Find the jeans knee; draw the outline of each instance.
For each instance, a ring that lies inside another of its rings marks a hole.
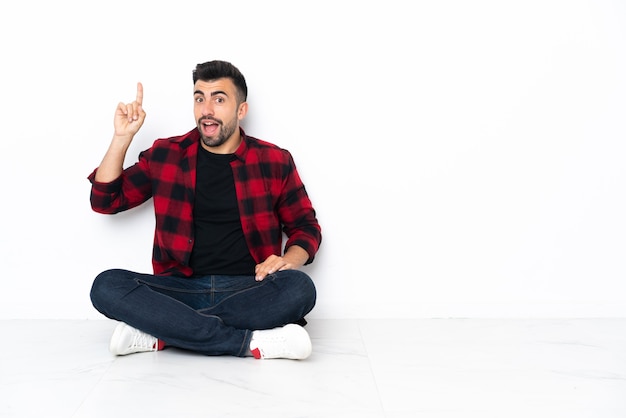
[[[116,296],[116,290],[120,290],[122,286],[120,286],[121,279],[129,273],[127,271],[119,269],[110,269],[98,274],[94,280],[90,292],[90,298],[93,305],[97,310],[106,315],[106,308]]]
[[[305,273],[299,270],[292,270],[293,275],[289,279],[294,285],[294,289],[297,289],[297,294],[301,299],[301,304],[304,306],[308,306],[311,310],[316,302],[316,288],[312,279]]]

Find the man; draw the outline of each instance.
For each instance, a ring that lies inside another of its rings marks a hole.
[[[159,350],[171,346],[211,355],[231,355],[243,357],[305,359],[311,354],[312,349],[304,318],[315,306],[316,292],[312,279],[298,268],[312,262],[321,242],[321,231],[315,212],[289,152],[274,145],[247,135],[239,125],[248,112],[246,80],[238,69],[227,61],[211,61],[197,65],[193,72],[195,128],[184,135],[156,140],[150,148],[142,152],[134,165],[123,170],[123,162],[130,144],[147,116],[143,108],[143,86],[138,82],[136,101],[118,104],[115,114],[113,139],[101,163],[90,176],[92,209],[98,213],[112,214],[133,208],[153,198],[156,221],[152,261],[154,274],[144,274],[118,269],[108,270],[95,277],[90,299],[96,309],[109,318],[120,321],[111,338],[110,351],[117,355]],[[283,232],[286,237],[283,250]]]

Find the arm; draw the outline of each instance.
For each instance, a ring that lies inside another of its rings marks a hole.
[[[142,108],[143,90],[141,83],[137,83],[137,100],[128,104],[119,103],[116,109],[114,119],[114,135],[107,151],[99,166],[87,177],[92,184],[90,199],[92,208],[96,213],[113,214],[132,208],[146,201],[151,195],[150,180],[148,176],[146,163],[147,159],[147,152],[140,154],[140,161],[123,171],[123,165],[126,153],[135,135],[143,124],[146,115]]]
[[[271,274],[277,271],[291,269],[298,269],[304,265],[312,262],[321,242],[321,229],[316,217],[314,209],[295,166],[292,157],[288,154],[287,174],[283,186],[283,195],[278,204],[278,215],[283,225],[283,229],[288,238],[285,247],[285,252],[282,257],[275,255],[271,255],[264,261],[256,266],[255,272],[257,281],[263,280],[267,274]]]
[[[145,119],[146,114],[142,107],[143,95],[143,87],[141,83],[137,83],[137,91],[136,100],[128,104],[119,103],[116,110],[114,118],[114,135],[107,151],[101,163],[96,172],[95,181],[101,183],[107,183],[111,182],[119,177],[123,170],[123,165],[126,153],[135,135],[141,127]]]

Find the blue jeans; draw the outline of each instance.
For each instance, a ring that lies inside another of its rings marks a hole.
[[[267,276],[263,281],[257,282],[253,276],[208,276],[197,278],[189,278],[143,274],[121,269],[113,269],[102,272],[95,278],[91,291],[91,300],[95,308],[106,317],[126,323],[159,339],[169,345],[210,355],[223,355],[246,356],[253,330],[267,329],[303,321],[305,315],[313,309],[316,299],[316,290],[311,278],[301,270],[284,270]]]

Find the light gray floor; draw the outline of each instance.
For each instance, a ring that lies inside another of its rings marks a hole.
[[[180,418],[207,417],[412,417],[450,417],[599,418],[626,417],[626,319],[532,320],[455,320],[451,319],[349,320],[313,320],[307,327],[313,340],[314,352],[306,361],[245,359],[229,357],[208,357],[174,349],[115,358],[108,353],[108,340],[115,326],[114,321],[50,321],[22,320],[0,321],[0,417],[74,418],[123,417],[157,417]]]

